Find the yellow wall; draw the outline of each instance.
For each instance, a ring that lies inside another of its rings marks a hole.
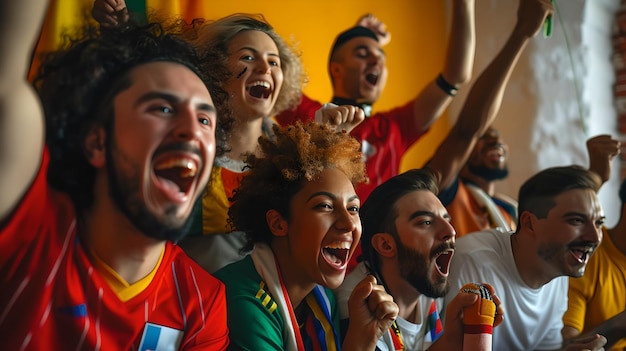
[[[390,0],[386,1],[360,0],[277,0],[270,2],[255,0],[210,1],[204,0],[147,0],[147,6],[161,12],[179,14],[186,18],[201,17],[212,19],[236,12],[262,13],[281,35],[289,41],[297,45],[310,79],[305,91],[311,98],[326,102],[333,95],[326,68],[328,52],[336,34],[354,24],[360,15],[370,12],[385,22],[392,35],[391,43],[385,49],[388,56],[389,78],[387,87],[378,103],[374,106],[374,110],[383,110],[405,103],[416,95],[420,89],[442,69],[446,40],[446,1],[420,0]],[[40,45],[40,49],[53,47],[62,27],[73,24],[85,12],[81,6],[90,8],[92,0],[53,0],[49,8],[49,14]],[[432,153],[449,128],[448,117],[444,115],[426,137],[412,148],[403,163],[402,169],[421,166]]]

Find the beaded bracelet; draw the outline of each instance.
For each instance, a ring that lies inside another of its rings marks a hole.
[[[436,82],[437,86],[444,92],[448,95],[450,96],[454,96],[458,93],[458,88],[447,81],[445,79],[441,73],[437,76]]]

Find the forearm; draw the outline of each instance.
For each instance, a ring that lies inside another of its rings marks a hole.
[[[474,63],[476,38],[475,31],[475,11],[474,0],[453,0],[452,10],[451,24],[444,66],[442,74],[446,81],[457,87],[466,83],[471,79],[473,65]]]
[[[493,123],[500,109],[506,86],[517,62],[528,42],[529,38],[514,30],[501,50],[476,80],[472,87],[464,105],[460,113],[458,128],[465,133],[475,135],[473,134],[482,135],[487,128]],[[472,116],[472,118],[463,118],[464,115]]]
[[[0,4],[0,52],[2,52],[2,59],[0,63],[0,92],[4,94],[7,88],[13,86],[15,82],[10,81],[15,76],[20,79],[25,79],[27,73],[31,62],[31,54],[38,37],[48,1],[46,0],[23,0],[18,1],[2,1]]]
[[[626,334],[626,311],[620,313],[608,320],[601,324],[586,335],[590,335],[599,334],[603,336],[607,339],[607,342],[604,349],[609,349],[618,341],[623,338]]]
[[[39,0],[26,0],[22,1],[2,1],[0,5],[0,49],[3,56],[0,62],[0,194],[0,223],[10,213],[25,191],[38,169],[43,141],[43,125],[42,114],[38,98],[27,79],[27,74],[31,60],[32,51],[40,31],[40,26],[45,12],[47,1]]]

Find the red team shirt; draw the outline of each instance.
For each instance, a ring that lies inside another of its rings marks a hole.
[[[379,185],[390,178],[398,174],[402,157],[411,145],[421,138],[425,132],[416,132],[414,121],[414,100],[404,105],[385,112],[378,112],[367,118],[349,133],[362,143],[362,148],[366,161],[367,172],[369,179],[369,184],[360,184],[357,188],[357,193],[363,203],[371,192]],[[314,121],[315,112],[323,106],[318,102],[303,95],[301,104],[294,111],[285,111],[275,117],[276,121],[281,125],[291,124],[298,120],[303,121]]]
[[[228,344],[225,292],[223,284],[210,275],[186,255],[179,247],[168,242],[160,264],[152,280],[144,290],[126,302],[122,302],[90,261],[76,234],[76,215],[69,197],[48,187],[46,176],[49,155],[45,150],[42,165],[31,187],[15,211],[0,230],[0,343],[3,350],[224,350]]]

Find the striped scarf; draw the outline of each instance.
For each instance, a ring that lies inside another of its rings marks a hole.
[[[257,243],[251,255],[255,268],[267,286],[271,296],[278,305],[278,309],[283,317],[285,328],[284,336],[285,340],[285,351],[306,351],[294,312],[273,253],[266,244]],[[330,303],[323,286],[316,285],[312,292],[304,300],[311,312],[304,323],[303,330],[310,336],[312,347],[311,351],[340,351],[340,340],[332,321]]]

